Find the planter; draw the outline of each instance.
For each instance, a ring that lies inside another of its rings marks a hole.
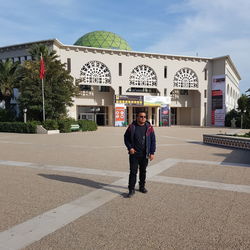
[[[204,134],[203,137],[203,143],[208,144],[217,145],[227,147],[242,149],[250,150],[250,139],[248,138],[234,136],[218,135],[212,135]]]

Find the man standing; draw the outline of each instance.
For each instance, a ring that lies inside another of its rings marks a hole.
[[[154,158],[154,155],[156,147],[156,142],[154,130],[150,123],[146,119],[146,113],[143,111],[137,113],[136,117],[136,121],[129,125],[124,135],[124,142],[128,150],[130,167],[129,183],[128,187],[129,191],[128,196],[129,198],[133,196],[135,192],[135,187],[137,175],[138,167],[139,165],[139,191],[143,193],[147,193],[147,189],[145,188],[146,172],[146,168],[148,164],[148,158],[151,162]]]

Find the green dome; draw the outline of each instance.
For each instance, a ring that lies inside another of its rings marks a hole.
[[[128,43],[122,38],[116,34],[111,32],[103,31],[95,31],[86,34],[77,40],[74,44],[75,45],[90,47],[101,48],[113,49],[122,50],[132,50]]]

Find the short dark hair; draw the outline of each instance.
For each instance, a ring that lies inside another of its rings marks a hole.
[[[136,112],[136,117],[138,117],[140,113],[145,113],[146,115],[146,112],[144,110],[140,110]]]

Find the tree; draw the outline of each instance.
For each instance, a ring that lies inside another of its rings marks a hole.
[[[245,92],[248,93],[249,93],[247,96],[248,97],[247,108],[246,107],[248,114],[249,112],[249,116],[250,114],[250,88]]]
[[[243,128],[250,128],[250,95],[242,94],[242,95],[238,100],[238,110],[240,111],[242,122],[243,120]],[[250,92],[250,89],[248,89],[245,93]]]
[[[42,120],[42,100],[41,81],[39,77],[40,61],[39,63],[41,53],[43,53],[46,74],[44,80],[45,108],[46,119],[59,119],[67,116],[67,106],[73,105],[73,97],[78,93],[78,89],[73,82],[73,78],[65,68],[65,64],[63,64],[59,61],[55,51],[50,51],[45,45],[38,45],[33,47],[29,50],[35,61],[27,61],[23,64],[21,69],[23,77],[19,83],[19,90],[21,94],[19,99],[19,103],[22,109],[27,107],[27,116],[29,120]]]
[[[240,127],[241,125],[241,120],[240,113],[238,112],[234,109],[233,109],[228,112],[227,113],[225,117],[225,126],[227,127],[231,127],[232,123],[231,125],[231,122],[234,118],[236,121],[236,127]]]
[[[250,94],[247,95],[248,98],[246,106],[246,110],[244,122],[244,127],[246,128],[250,128]],[[250,93],[250,87],[246,92],[246,93]]]
[[[35,44],[31,46],[31,47],[28,51],[31,56],[32,56],[33,60],[38,61],[40,60],[41,55],[42,55],[45,61],[52,60],[57,60],[58,58],[58,54],[57,56],[56,51],[53,50],[43,44]]]
[[[244,94],[242,94],[242,96],[238,99],[237,104],[238,102],[238,109],[242,114],[246,109],[247,111],[248,103],[248,96]]]
[[[14,63],[10,60],[6,60],[5,62],[1,61],[0,62],[0,101],[5,101],[5,107],[8,111],[11,107],[10,102],[13,95],[13,90],[16,85],[18,81],[20,76],[18,72],[18,67],[19,63],[18,62]]]

